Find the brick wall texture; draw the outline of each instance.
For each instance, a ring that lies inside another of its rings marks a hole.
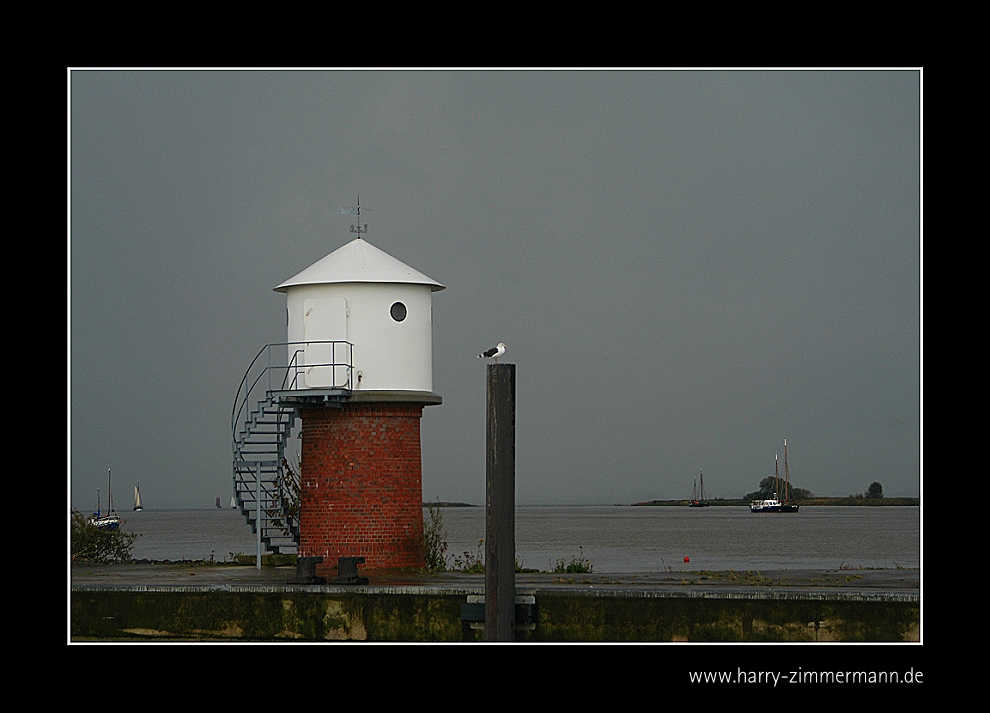
[[[301,412],[302,434],[300,499],[300,556],[320,556],[324,558],[323,568],[335,566],[340,556],[362,556],[367,558],[361,569],[389,569],[422,567],[424,563],[420,544],[423,525],[420,424],[422,404],[345,404],[343,408],[306,409]]]

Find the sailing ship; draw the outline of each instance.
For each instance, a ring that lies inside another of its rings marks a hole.
[[[101,507],[101,498],[99,488],[98,489],[98,499],[97,510],[90,519],[90,523],[99,529],[108,530],[118,530],[120,523],[120,519],[117,515],[113,507],[111,483],[111,469],[108,467],[108,510],[106,514],[102,514]]]
[[[230,504],[230,508],[232,509],[236,509],[237,505],[234,496],[231,496]]]
[[[777,492],[779,479],[778,457],[775,453],[775,473],[773,481],[773,494],[771,498],[753,501],[750,506],[753,513],[776,512],[780,512],[781,504],[777,497]]]
[[[144,509],[142,504],[140,492],[138,483],[134,488],[134,504],[133,511],[138,512]]]
[[[791,491],[787,461],[786,438],[784,442],[785,466],[785,477],[782,481],[779,476],[778,457],[775,453],[775,473],[773,481],[773,494],[771,498],[753,501],[750,505],[751,512],[756,513],[798,512],[799,508],[798,504],[790,502]],[[782,484],[783,488],[784,500],[778,499],[778,492]]]
[[[689,507],[707,507],[709,504],[705,494],[703,479],[703,473],[699,471],[700,487],[699,486],[698,481],[695,481],[691,500],[689,502]]]

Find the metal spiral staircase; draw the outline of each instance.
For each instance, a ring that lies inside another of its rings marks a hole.
[[[340,406],[351,393],[353,365],[352,346],[349,342],[319,342],[270,344],[261,349],[248,368],[235,396],[232,412],[233,486],[234,502],[262,546],[270,553],[297,554],[299,541],[299,475],[287,462],[287,449],[299,417],[298,409],[307,406]],[[336,376],[328,387],[300,388],[301,377],[316,368],[328,372]],[[306,361],[307,348],[313,353],[333,355],[331,362]]]

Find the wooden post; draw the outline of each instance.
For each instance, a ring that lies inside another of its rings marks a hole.
[[[515,364],[490,364],[487,369],[487,426],[485,603],[485,641],[513,641],[515,613],[514,479],[515,437]]]

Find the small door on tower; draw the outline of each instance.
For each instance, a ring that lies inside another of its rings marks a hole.
[[[305,366],[305,386],[311,388],[337,388],[348,387],[348,369],[350,361],[349,345],[345,343],[347,339],[347,304],[343,297],[336,296],[306,299],[304,303],[304,352],[302,356]]]

